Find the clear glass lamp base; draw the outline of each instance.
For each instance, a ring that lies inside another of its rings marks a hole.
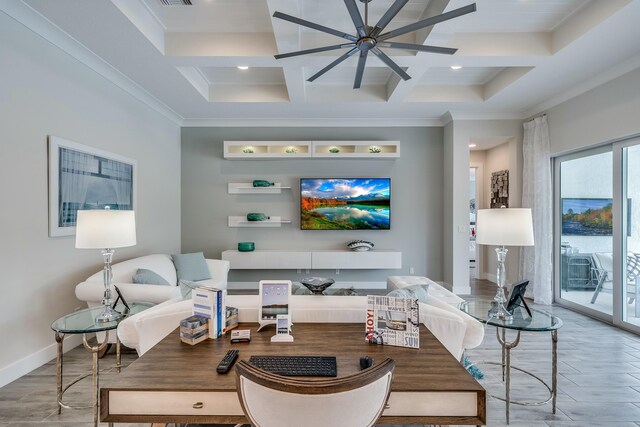
[[[108,305],[106,305],[103,312],[98,315],[95,319],[96,323],[102,323],[111,322],[119,319],[124,316],[112,308]]]

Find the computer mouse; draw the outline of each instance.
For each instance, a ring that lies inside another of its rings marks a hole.
[[[365,356],[360,358],[360,366],[361,370],[363,370],[372,366],[373,364],[373,360],[372,358],[368,356]]]

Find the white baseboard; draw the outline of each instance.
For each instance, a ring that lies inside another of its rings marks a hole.
[[[0,369],[0,388],[8,384],[49,362],[57,357],[57,343],[54,343],[23,358]],[[63,348],[65,353],[82,344],[82,336],[78,334],[70,336],[64,340],[64,344]]]
[[[359,282],[339,281],[341,282],[336,282],[329,288],[332,289],[352,288],[357,289],[387,289],[387,282]],[[228,288],[235,289],[257,289],[257,282],[228,282]],[[299,282],[294,282],[292,283],[302,286]]]

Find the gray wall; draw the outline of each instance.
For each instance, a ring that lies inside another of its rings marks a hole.
[[[0,125],[0,237],[0,270],[2,274],[0,306],[0,386],[55,357],[55,344],[50,326],[53,320],[82,306],[74,293],[75,285],[102,267],[99,250],[75,250],[73,237],[48,238],[47,135],[54,135],[136,159],[138,163],[137,247],[116,250],[115,262],[143,254],[180,251],[180,135],[178,127],[49,43],[6,16],[0,13]]]
[[[640,68],[628,73],[569,100],[550,109],[546,112],[548,117],[550,137],[550,148],[552,155],[559,155],[587,147],[618,139],[640,134]]]
[[[223,250],[235,249],[238,241],[256,241],[256,249],[340,249],[351,239],[373,240],[377,248],[403,251],[403,269],[360,272],[341,270],[339,276],[335,276],[335,271],[313,271],[312,274],[327,274],[341,281],[385,281],[388,275],[409,274],[409,268],[413,266],[416,275],[425,275],[436,280],[442,279],[442,249],[443,153],[442,149],[443,133],[442,128],[182,128],[182,252],[203,251],[207,257],[219,258]],[[391,231],[301,231],[299,217],[299,181],[300,177],[391,177]],[[395,161],[373,160],[319,160],[315,159],[246,161],[223,159],[223,140],[399,140],[401,144],[401,157]],[[262,212],[292,220],[293,224],[271,229],[227,228],[228,215],[243,215],[248,212]],[[284,190],[281,195],[227,195],[227,182],[250,182],[254,179],[266,179],[292,186],[293,190]],[[245,282],[271,278],[290,278],[295,280],[305,276],[294,271],[231,271],[230,281]]]

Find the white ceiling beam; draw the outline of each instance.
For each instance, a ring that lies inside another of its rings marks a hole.
[[[183,76],[196,90],[202,96],[208,101],[210,101],[210,83],[197,67],[176,67],[177,69]]]
[[[406,72],[412,77],[409,81],[404,81],[396,76],[390,79],[386,88],[388,102],[397,103],[404,101],[414,89],[429,66],[426,61],[420,61],[411,67],[407,67]],[[442,14],[451,0],[432,0],[421,16],[416,22],[437,15]],[[415,33],[415,44],[424,44],[434,27],[432,26],[420,30]],[[438,56],[433,54],[419,53],[416,56],[423,55]],[[396,56],[391,58],[395,60]],[[386,48],[385,52],[389,51]]]
[[[485,100],[489,99],[512,84],[533,69],[533,67],[514,67],[510,68],[504,69],[484,85],[484,98]]]
[[[551,45],[553,53],[557,52],[570,44],[579,37],[588,32],[615,13],[619,11],[631,2],[631,0],[608,0],[606,1],[592,1],[588,3],[576,13],[572,15],[558,26],[552,34]]]
[[[138,29],[149,41],[157,50],[164,54],[164,38],[166,29],[162,23],[157,17],[142,0],[110,0]]]
[[[298,65],[299,61],[289,58],[281,60],[276,60],[272,55],[269,59],[273,61],[274,65],[282,68],[290,102],[295,103],[303,103],[305,100],[305,85],[303,67]],[[300,33],[300,26],[278,19],[272,18],[272,23],[277,53],[283,53],[301,50]],[[299,0],[267,0],[268,9],[271,16],[277,11],[294,16],[300,16],[301,5]]]
[[[276,45],[273,34],[269,33],[174,33],[165,33],[165,56],[225,56],[229,57],[246,56],[263,56],[274,55],[276,52]]]

